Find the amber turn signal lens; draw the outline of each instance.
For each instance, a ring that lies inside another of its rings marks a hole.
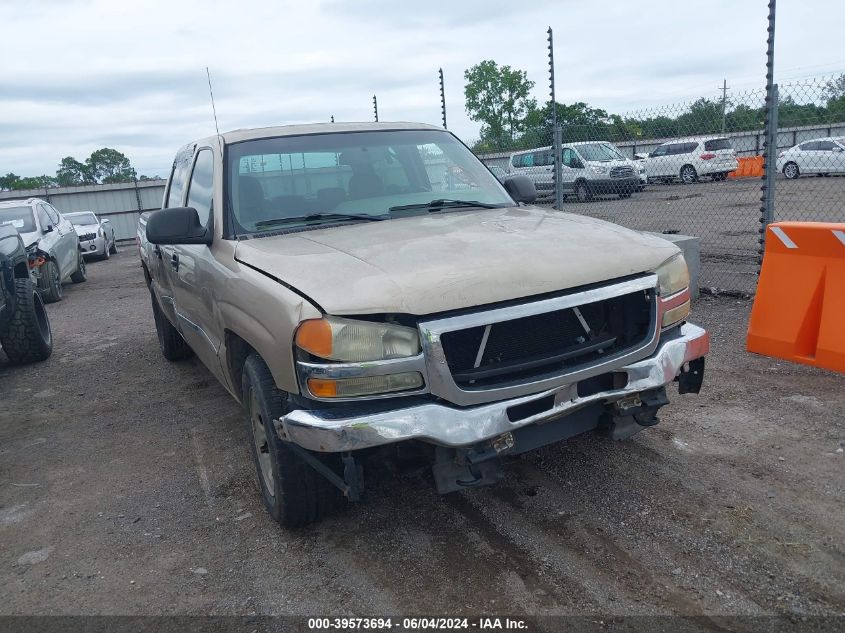
[[[330,323],[323,319],[314,319],[305,321],[301,324],[297,330],[295,340],[297,346],[302,349],[316,356],[326,358],[331,356],[332,352],[332,329]]]
[[[308,387],[310,392],[317,397],[328,398],[337,397],[337,381],[333,380],[320,379],[316,378],[308,378]]]

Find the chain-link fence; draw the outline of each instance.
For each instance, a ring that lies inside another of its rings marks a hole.
[[[556,185],[565,200],[562,210],[593,216],[639,230],[690,235],[701,239],[701,288],[753,293],[757,281],[761,211],[765,195],[775,194],[773,220],[845,221],[845,80],[824,78],[778,87],[776,185],[768,192],[762,188],[765,143],[766,90],[729,91],[692,102],[619,115],[598,116],[587,107],[573,114],[571,106],[557,116],[561,127],[561,181],[554,182],[553,128],[550,124],[510,136],[506,142],[488,141],[474,145],[477,153],[501,178],[522,173],[534,181],[542,204],[554,205]]]

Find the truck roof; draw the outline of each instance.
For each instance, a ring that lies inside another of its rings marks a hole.
[[[287,136],[350,132],[397,130],[442,130],[443,128],[427,124],[407,122],[350,122],[346,123],[320,123],[276,126],[234,130],[220,134],[225,145],[253,139]],[[217,143],[217,135],[213,135],[200,140],[195,143]]]

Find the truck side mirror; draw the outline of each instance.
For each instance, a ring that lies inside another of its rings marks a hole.
[[[529,203],[534,202],[537,198],[537,193],[534,183],[527,176],[521,175],[507,177],[502,184],[511,197],[517,202]]]
[[[212,241],[212,233],[200,224],[199,217],[196,209],[189,207],[177,207],[158,210],[151,213],[147,221],[146,229],[147,239],[150,243],[166,245],[187,244],[203,244],[210,245]]]

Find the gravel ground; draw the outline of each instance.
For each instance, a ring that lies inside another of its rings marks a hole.
[[[704,297],[695,307],[695,320],[711,330],[713,343],[701,396],[674,396],[659,425],[621,444],[589,435],[508,461],[506,480],[499,486],[439,497],[427,476],[370,478],[367,501],[344,508],[314,527],[288,532],[269,520],[260,503],[240,409],[198,362],[168,363],[159,354],[148,298],[134,248],[124,247],[116,258],[90,264],[87,284],[66,286],[65,300],[49,307],[56,347],[48,362],[15,369],[0,360],[0,614],[508,614],[512,615],[747,614],[840,614],[845,612],[845,380],[843,376],[744,353],[743,342],[750,301]]]
[[[578,204],[568,200],[564,210],[604,219],[633,229],[661,232],[670,231],[701,237],[701,286],[753,294],[757,281],[761,196],[761,181],[757,177],[719,182],[703,181],[693,185],[673,184],[650,184],[646,190],[626,199],[604,196],[586,204]],[[803,177],[793,181],[779,176],[776,181],[776,220],[845,222],[842,200],[845,195],[845,177]]]

